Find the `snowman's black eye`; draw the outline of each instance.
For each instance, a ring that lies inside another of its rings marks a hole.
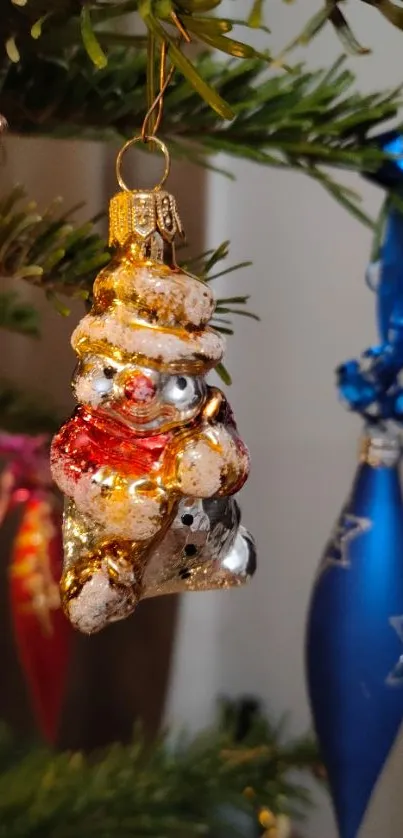
[[[175,406],[180,410],[185,410],[195,407],[202,401],[205,391],[205,386],[203,377],[178,375],[180,376],[166,376],[165,382],[163,388],[163,400],[166,402]]]
[[[113,378],[116,373],[116,369],[110,366],[106,366],[103,370],[103,373],[106,378],[109,379]]]

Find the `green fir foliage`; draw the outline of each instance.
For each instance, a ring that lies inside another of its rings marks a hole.
[[[355,78],[342,57],[327,71],[310,71],[300,64],[286,71],[277,67],[268,70],[264,60],[253,58],[240,62],[233,59],[222,61],[205,52],[194,60],[194,65],[200,75],[227,100],[235,116],[231,122],[224,122],[203,100],[188,81],[179,75],[175,76],[165,98],[165,114],[161,136],[166,139],[173,154],[180,158],[187,158],[203,165],[211,165],[211,156],[221,152],[279,169],[293,169],[315,178],[336,198],[367,221],[359,209],[360,200],[329,174],[328,166],[359,171],[374,171],[384,157],[369,139],[386,121],[396,117],[402,100],[401,88],[364,95],[355,90]],[[9,62],[0,79],[0,110],[6,117],[12,129],[19,134],[52,136],[58,138],[125,139],[139,133],[144,116],[146,79],[146,55],[137,49],[116,47],[110,50],[108,63],[103,69],[97,70],[80,47],[65,57],[28,56],[15,65]]]
[[[317,1],[315,11],[298,36],[291,42],[286,51],[298,45],[305,45],[323,29],[327,24],[331,24],[339,37],[345,49],[353,55],[369,54],[370,50],[358,41],[349,23],[349,11],[353,5],[357,5],[357,0],[345,1],[347,0],[322,0],[322,2]],[[403,30],[403,7],[392,0],[360,0],[367,6],[371,6],[378,12],[390,23],[398,28]]]
[[[0,429],[12,433],[23,433],[31,435],[46,433],[54,433],[61,424],[61,416],[47,395],[33,394],[21,390],[10,381],[4,378],[0,378]],[[1,835],[1,823],[0,825],[0,837]]]
[[[234,115],[229,104],[194,66],[178,43],[182,38],[206,45],[238,58],[251,58],[261,55],[249,44],[228,36],[234,25],[242,22],[210,14],[221,4],[212,0],[125,0],[95,0],[82,4],[72,0],[55,0],[51,6],[42,0],[2,0],[8,7],[6,14],[0,25],[0,38],[4,45],[4,56],[16,64],[34,51],[34,45],[44,56],[53,55],[57,58],[81,44],[94,67],[99,70],[105,68],[108,62],[108,50],[111,45],[145,47],[147,32],[156,44],[166,41],[169,45],[171,57],[178,69],[195,89],[217,113],[222,118],[231,119]],[[121,34],[113,24],[133,11],[138,13],[144,25],[144,35]],[[268,61],[269,55],[263,57]],[[244,25],[249,26],[246,19]]]
[[[30,304],[20,300],[15,292],[11,291],[9,292],[0,293],[0,328],[15,332],[32,337],[39,337],[39,320],[37,312]]]
[[[55,200],[41,215],[35,202],[26,202],[25,192],[22,187],[15,187],[0,203],[0,277],[22,279],[35,286],[41,287],[65,314],[69,314],[69,310],[60,300],[61,295],[80,298],[90,302],[93,283],[98,272],[111,258],[111,253],[104,238],[96,232],[95,219],[78,227],[70,220],[75,208],[67,213],[61,212],[60,200]],[[250,261],[222,267],[229,254],[229,241],[190,260],[178,260],[186,270],[196,273],[199,277],[208,282],[250,266]],[[0,326],[24,334],[38,335],[39,327],[34,308],[18,302],[15,293],[0,295]],[[216,314],[242,314],[258,319],[255,314],[237,308],[247,303],[249,297],[245,295],[217,300]]]
[[[149,746],[138,731],[128,746],[115,744],[102,753],[88,757],[80,753],[52,753],[41,747],[21,748],[4,732],[0,742],[0,836],[6,838],[119,838],[155,836],[162,838],[245,837],[233,816],[235,812],[249,814],[251,827],[250,835],[256,834],[254,826],[262,806],[276,814],[285,813],[297,817],[303,816],[310,804],[309,794],[290,775],[295,770],[316,773],[319,761],[313,741],[305,737],[294,741],[285,741],[282,727],[274,726],[258,714],[245,737],[239,738],[237,713],[231,707],[226,709],[217,727],[192,739],[183,736],[175,743],[164,738]]]
[[[219,100],[183,54],[178,57],[175,41],[181,29],[193,40],[239,58],[250,58],[257,54],[246,38],[239,40],[233,37],[233,26],[240,23],[247,27],[270,30],[263,24],[270,21],[270,7],[265,11],[263,0],[255,0],[249,4],[243,21],[233,20],[220,14],[221,0],[88,0],[84,4],[73,0],[53,0],[52,4],[44,0],[2,0],[0,24],[0,41],[3,45],[3,55],[17,63],[19,58],[40,49],[43,53],[54,51],[55,46],[60,50],[69,49],[81,42],[94,65],[102,69],[108,61],[107,48],[112,44],[145,46],[147,30],[157,40],[165,39],[170,42],[179,68],[203,96],[207,93],[211,105],[217,105],[222,116],[228,116],[227,104]],[[344,47],[354,54],[369,52],[358,41],[349,24],[349,9],[359,0],[316,0],[311,17],[299,35],[293,39],[290,46],[307,43],[328,24],[332,24]],[[403,29],[403,10],[398,2],[391,0],[360,0],[364,7],[371,6],[394,26]],[[144,34],[130,35],[116,30],[115,21],[126,21],[127,15],[136,11],[144,23]],[[269,49],[264,56],[269,61]]]

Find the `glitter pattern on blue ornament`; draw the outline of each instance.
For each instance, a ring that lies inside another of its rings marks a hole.
[[[403,501],[399,466],[402,452],[400,430],[403,420],[403,215],[395,195],[403,191],[403,138],[394,131],[377,139],[379,147],[397,157],[386,162],[372,178],[392,192],[386,197],[381,244],[367,271],[367,283],[375,293],[379,343],[365,350],[360,358],[346,361],[336,371],[339,394],[347,408],[359,414],[364,422],[358,465],[352,487],[324,551],[314,584],[308,618],[306,654],[308,688],[313,717],[323,759],[327,770],[340,838],[357,838],[373,792],[382,772],[403,720]]]

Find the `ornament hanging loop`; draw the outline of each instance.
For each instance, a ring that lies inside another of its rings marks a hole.
[[[139,136],[132,138],[125,143],[118,153],[116,161],[116,175],[120,188],[126,192],[131,191],[122,176],[121,171],[122,160],[125,152],[132,146],[141,142],[150,143],[154,143],[163,154],[165,159],[165,166],[163,174],[159,182],[153,187],[152,191],[159,191],[164,185],[169,175],[171,166],[171,158],[167,147],[164,142],[157,137],[147,135],[143,138],[141,134]]]
[[[118,154],[116,162],[116,174],[118,182],[122,190],[127,191],[131,191],[123,179],[121,172],[122,159],[125,152],[131,146],[142,142],[145,144],[154,143],[163,154],[165,159],[165,168],[161,180],[154,186],[152,191],[159,191],[165,183],[170,173],[171,162],[169,152],[165,143],[156,136],[162,120],[165,93],[172,79],[175,69],[173,64],[167,74],[166,67],[168,46],[166,41],[163,41],[161,46],[160,61],[160,65],[159,92],[155,98],[145,116],[140,135],[127,141],[121,149]]]

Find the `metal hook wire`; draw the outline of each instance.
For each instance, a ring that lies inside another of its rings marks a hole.
[[[161,45],[159,80],[159,92],[147,112],[144,119],[141,131],[141,136],[145,142],[147,137],[154,137],[160,128],[163,115],[164,101],[164,95],[173,77],[175,70],[174,63],[167,74],[166,70],[166,66],[168,51],[168,44],[165,39]],[[191,43],[191,37],[175,12],[171,11],[171,18],[179,33],[178,46],[183,39],[186,43]],[[154,114],[157,110],[157,115],[153,126],[150,124]]]
[[[161,48],[160,69],[160,90],[146,114],[143,123],[141,131],[141,136],[146,143],[146,137],[155,136],[159,129],[162,120],[164,103],[164,95],[173,77],[176,68],[173,64],[166,75],[167,42],[163,41]],[[154,125],[150,129],[149,123],[157,109],[157,116]]]
[[[153,191],[160,190],[168,177],[170,169],[170,155],[166,146],[156,135],[162,122],[165,93],[174,75],[175,67],[173,62],[167,74],[166,67],[168,52],[168,43],[164,40],[161,45],[159,79],[159,92],[147,112],[143,122],[140,135],[128,140],[121,149],[118,154],[116,162],[116,173],[118,182],[122,190],[130,191],[123,178],[121,172],[122,159],[125,152],[128,148],[140,142],[147,144],[155,144],[163,152],[165,159],[165,166],[163,175],[158,184],[154,187]],[[176,15],[173,12],[171,16],[180,34],[178,44],[183,40],[189,43],[191,38]],[[157,112],[154,124],[152,124],[154,113]]]

